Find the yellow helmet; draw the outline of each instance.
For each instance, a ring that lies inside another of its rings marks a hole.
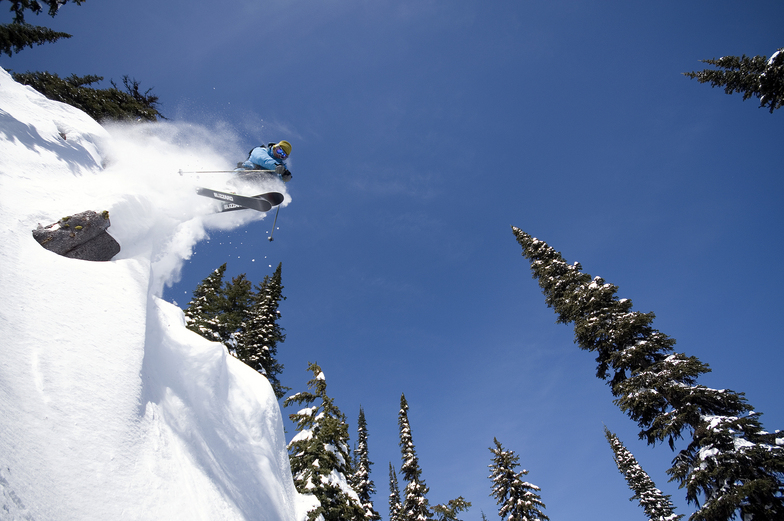
[[[291,144],[287,141],[283,140],[279,142],[276,146],[280,146],[285,152],[288,157],[291,153]]]

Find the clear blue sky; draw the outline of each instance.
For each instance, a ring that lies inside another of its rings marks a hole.
[[[538,485],[550,519],[645,519],[613,462],[602,425],[618,433],[661,489],[672,495],[682,515],[693,511],[664,473],[674,455],[666,445],[653,449],[636,440],[637,427],[614,407],[607,385],[595,378],[593,357],[574,346],[570,327],[556,324],[510,230],[512,224],[551,244],[570,261],[620,287],[619,296],[634,300],[635,310],[656,312],[655,327],[678,341],[676,348],[709,364],[714,370],[699,383],[745,392],[770,431],[784,426],[780,387],[784,358],[782,331],[784,280],[779,274],[784,248],[783,111],[773,113],[680,75],[706,67],[697,60],[729,55],[770,55],[784,45],[784,5],[779,1],[652,2],[355,0],[329,1],[89,1],[81,6],[66,4],[56,18],[28,16],[29,22],[72,33],[74,38],[0,58],[4,69],[100,75],[118,82],[125,73],[154,89],[168,118],[217,128],[222,121],[240,135],[240,149],[283,138],[293,142],[291,205],[281,211],[274,243],[265,240],[270,220],[201,243],[181,282],[165,295],[185,305],[195,285],[222,262],[257,283],[282,261],[286,300],[281,308],[288,339],[280,347],[283,384],[303,391],[308,361],[318,361],[327,375],[328,389],[355,428],[360,403],[367,415],[377,510],[387,519],[388,461],[399,467],[397,415],[401,391],[407,396],[414,439],[433,505],[461,495],[475,505],[462,519],[497,518],[487,470],[493,436],[518,453],[530,481]],[[0,23],[9,21],[8,2],[1,2]]]

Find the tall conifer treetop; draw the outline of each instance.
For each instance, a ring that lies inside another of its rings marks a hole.
[[[411,429],[407,415],[408,405],[404,394],[402,394],[399,415],[400,443],[402,459],[401,472],[407,484],[404,490],[404,498],[400,515],[400,521],[428,521],[433,518],[427,497],[429,490],[423,479],[411,433]]]
[[[402,504],[397,476],[394,466],[389,462],[389,481],[390,485],[389,504],[389,521],[401,521]]]
[[[380,521],[381,517],[374,508],[371,496],[376,492],[374,483],[370,477],[370,468],[373,463],[369,459],[367,439],[368,439],[367,424],[365,417],[364,410],[360,407],[357,426],[357,434],[358,432],[357,444],[354,452],[356,464],[352,478],[352,485],[358,496],[361,504],[365,512],[366,519],[370,521]]]
[[[212,341],[221,342],[226,346],[230,353],[236,356],[238,340],[247,327],[247,320],[251,302],[253,298],[251,284],[243,274],[234,277],[230,283],[224,283],[223,279],[226,269],[225,263],[201,282],[193,292],[193,296],[185,312],[187,327]]]
[[[545,301],[558,314],[558,322],[574,324],[575,341],[581,348],[597,354],[597,376],[608,381],[617,406],[639,424],[641,437],[652,445],[666,440],[674,451],[676,441],[689,431],[692,438],[687,447],[679,452],[668,472],[685,489],[687,500],[700,506],[690,518],[694,521],[722,521],[731,519],[739,514],[745,519],[784,519],[784,446],[780,444],[781,434],[764,432],[758,417],[741,393],[711,389],[696,383],[698,377],[710,369],[695,357],[673,352],[675,341],[651,327],[655,315],[632,311],[631,300],[616,298],[617,287],[584,273],[579,263],[568,264],[558,252],[545,243],[513,227],[513,231],[545,296]]]
[[[309,391],[298,393],[284,400],[285,407],[295,404],[308,406],[289,416],[296,425],[298,433],[289,444],[290,462],[296,488],[301,493],[315,495],[321,505],[308,513],[309,520],[313,521],[322,516],[325,521],[366,521],[366,516],[358,496],[349,483],[351,457],[350,453],[348,429],[344,416],[326,392],[327,385],[325,376],[318,363],[309,363],[308,369],[313,373],[313,377],[308,383]]]
[[[252,288],[252,284],[243,273],[232,278],[231,282],[225,285],[222,291],[224,306],[222,313],[222,335],[230,350],[236,353],[239,342],[239,337],[247,328],[249,313],[253,300]]]
[[[633,455],[616,436],[605,427],[605,435],[613,451],[614,460],[620,473],[624,475],[630,489],[636,493],[629,500],[638,500],[647,517],[650,521],[677,521],[684,516],[675,514],[675,508],[670,500],[670,496],[663,494],[639,464]]]
[[[493,483],[491,496],[495,497],[499,508],[499,516],[506,521],[548,521],[548,517],[541,511],[546,507],[537,493],[541,490],[537,486],[522,480],[522,476],[527,474],[528,470],[515,471],[519,465],[519,457],[512,451],[505,450],[499,441],[494,438],[495,447],[488,448],[494,456],[492,462],[489,466],[491,473],[489,477]]]
[[[223,279],[227,266],[226,262],[201,281],[192,294],[192,298],[184,312],[186,319],[187,328],[212,341],[223,342],[222,333],[222,327],[220,323],[220,317],[225,307],[223,294]]]
[[[281,316],[279,309],[279,303],[287,298],[282,295],[282,263],[280,263],[271,277],[266,276],[251,298],[245,319],[245,325],[238,334],[237,343],[237,357],[267,377],[278,399],[282,398],[290,388],[282,385],[278,378],[285,367],[276,358],[279,343],[284,342],[286,337],[284,330],[278,322]]]
[[[445,504],[439,504],[432,508],[433,510],[437,521],[462,521],[457,517],[460,512],[466,511],[471,507],[471,503],[467,501],[461,496],[457,498],[449,501]]]

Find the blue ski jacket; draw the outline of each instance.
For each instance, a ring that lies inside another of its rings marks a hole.
[[[267,147],[259,146],[251,150],[249,157],[243,164],[243,168],[248,169],[257,169],[260,167],[265,170],[275,170],[277,165],[282,165],[286,166],[285,162],[275,158]]]

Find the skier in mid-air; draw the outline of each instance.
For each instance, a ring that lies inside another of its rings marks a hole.
[[[291,151],[291,144],[287,141],[283,140],[277,143],[270,143],[266,146],[257,146],[251,150],[247,160],[238,164],[238,169],[247,170],[273,170],[282,181],[287,182],[293,177],[291,173],[287,168],[285,161],[290,155]]]

